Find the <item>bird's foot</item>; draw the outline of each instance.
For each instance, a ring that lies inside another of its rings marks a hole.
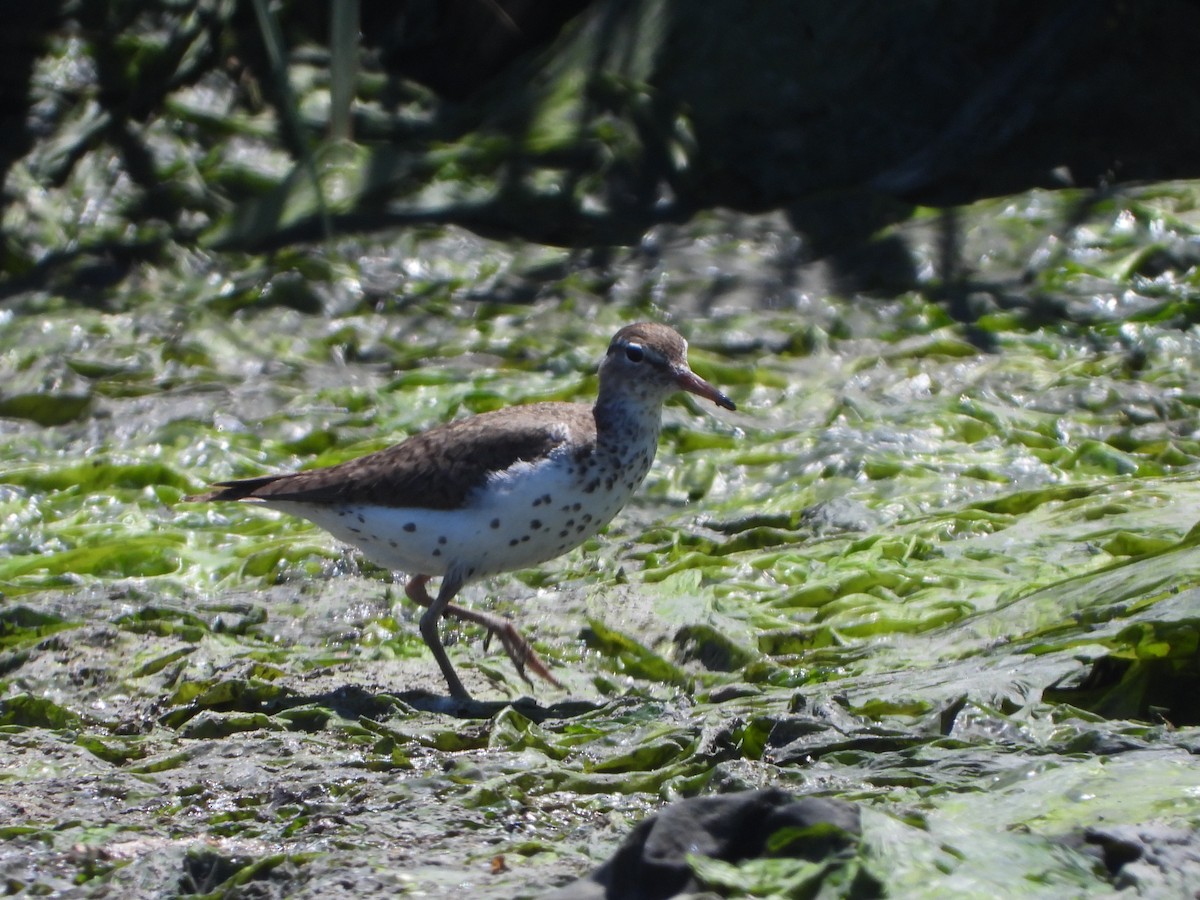
[[[496,635],[518,673],[528,684],[534,685],[526,673],[526,668],[559,689],[563,689],[563,685],[554,677],[533,648],[512,623],[498,616],[447,603],[441,613],[445,616],[479,625],[485,629],[484,649],[488,649],[492,635]],[[411,578],[405,587],[406,594],[414,602],[428,609],[433,603],[426,590],[428,576],[419,575]],[[457,678],[446,672],[446,665],[442,665],[453,694],[460,696],[455,690]],[[457,688],[465,694],[459,681]]]
[[[497,636],[518,674],[529,684],[533,686],[533,682],[526,673],[526,666],[535,674],[544,679],[557,688],[563,689],[563,685],[554,677],[533,648],[512,623],[489,616],[491,623],[483,623],[488,630],[484,640],[484,650],[488,648],[493,635]]]

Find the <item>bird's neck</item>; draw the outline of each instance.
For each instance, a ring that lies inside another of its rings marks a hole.
[[[653,459],[661,427],[661,400],[613,392],[602,392],[594,407],[594,415],[597,433],[597,451],[623,464],[639,459],[648,461]]]

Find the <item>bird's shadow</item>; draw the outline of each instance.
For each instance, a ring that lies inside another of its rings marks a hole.
[[[297,699],[297,705],[309,703],[325,706],[344,718],[366,717],[374,720],[405,711],[430,712],[465,719],[489,719],[510,706],[526,718],[536,723],[557,719],[573,718],[599,709],[602,705],[592,701],[574,698],[543,705],[532,697],[523,696],[514,700],[492,700],[462,699],[421,689],[405,691],[394,694],[372,692],[355,685],[347,685],[330,692]]]
[[[533,723],[572,718],[598,710],[601,705],[590,700],[568,699],[545,705],[528,696],[512,700],[481,700],[456,698],[423,690],[413,690],[396,693],[374,692],[356,685],[345,685],[329,691],[305,694],[274,689],[266,693],[250,689],[231,692],[219,703],[196,702],[172,710],[160,718],[160,723],[178,730],[203,713],[256,713],[287,718],[292,728],[299,730],[322,730],[331,714],[344,719],[382,721],[398,714],[428,712],[469,720],[491,719],[509,706]],[[292,711],[311,710],[313,715],[297,715]]]

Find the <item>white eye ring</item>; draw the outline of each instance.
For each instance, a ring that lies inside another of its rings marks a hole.
[[[640,363],[646,357],[643,348],[637,344],[628,344],[625,351],[627,359],[635,363]]]

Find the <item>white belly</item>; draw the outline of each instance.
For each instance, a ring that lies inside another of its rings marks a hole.
[[[308,504],[287,501],[266,503],[272,508],[309,519],[339,539],[359,548],[372,562],[385,568],[414,575],[440,576],[456,566],[467,581],[499,572],[532,566],[567,552],[598,532],[616,515],[645,475],[650,460],[637,472],[627,472],[607,489],[604,480],[590,493],[583,491],[578,476],[569,472],[569,460],[559,456],[536,464],[521,463],[496,476],[473,497],[471,505],[455,511],[361,505],[336,506]]]

